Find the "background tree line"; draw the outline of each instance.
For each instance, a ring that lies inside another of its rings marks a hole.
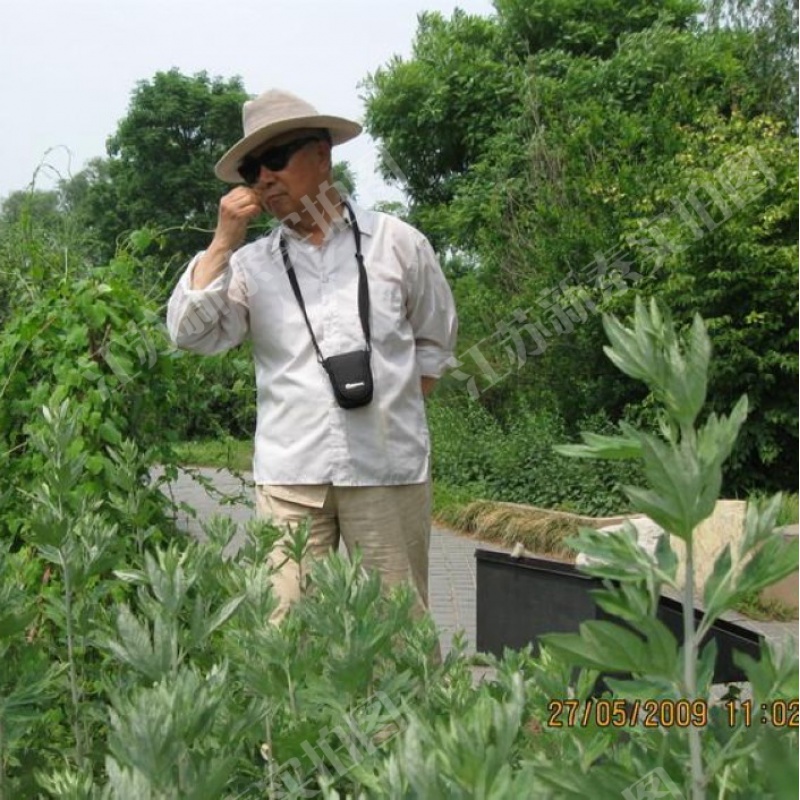
[[[711,329],[718,365],[710,387],[712,408],[725,408],[746,391],[753,409],[727,478],[729,492],[754,486],[791,487],[797,483],[797,8],[792,2],[693,2],[685,0],[582,2],[575,0],[495,0],[496,17],[422,15],[410,59],[394,59],[367,80],[367,127],[405,171],[410,219],[427,231],[446,260],[460,310],[462,354],[475,342],[491,362],[492,336],[520,310],[541,308],[540,300],[571,273],[593,273],[553,299],[568,310],[578,290],[587,306],[627,314],[636,294],[660,297],[683,324],[700,312]],[[532,409],[546,409],[564,421],[568,431],[597,414],[616,419],[647,416],[651,400],[614,373],[602,354],[598,313],[568,333],[545,340],[546,349],[492,387],[473,358],[459,367],[483,382],[480,404],[507,430]],[[756,181],[759,168],[768,182],[722,223],[723,212],[708,194],[686,202],[714,171],[748,153],[760,161],[750,165],[748,179]],[[598,278],[599,254],[616,254],[636,281],[635,290],[610,292]],[[654,265],[648,228],[669,211],[675,219],[663,234],[667,253]],[[507,344],[492,363],[498,376],[508,370]]]
[[[726,477],[727,492],[797,487],[797,9],[787,0],[601,0],[496,0],[494,16],[422,14],[409,59],[394,58],[365,79],[366,127],[401,167],[407,206],[398,210],[430,237],[445,265],[460,311],[459,365],[431,404],[437,478],[478,495],[596,510],[613,504],[620,471],[582,472],[561,480],[565,466],[549,449],[582,428],[608,430],[624,419],[652,421],[652,400],[603,359],[599,312],[629,313],[635,295],[656,296],[686,325],[697,311],[708,323],[717,355],[710,390],[711,408],[728,408],[745,391],[753,409]],[[107,153],[50,191],[24,190],[6,197],[0,210],[0,311],[6,327],[20,326],[33,298],[52,307],[55,278],[67,263],[74,276],[111,269],[129,292],[119,308],[147,305],[156,320],[185,260],[208,241],[225,186],[214,178],[211,165],[239,135],[241,103],[247,96],[241,80],[182,75],[174,70],[138,83],[127,113],[108,141]],[[177,358],[163,423],[175,438],[214,435],[251,436],[254,407],[251,368],[246,350],[221,359]],[[729,179],[728,164],[739,177],[739,204],[729,191],[715,198],[707,188]],[[28,357],[6,342],[7,356],[18,378]],[[354,190],[352,173],[341,163],[336,176]],[[7,381],[0,402],[8,402],[11,383],[21,392],[27,381]],[[385,179],[398,182],[386,163]]]

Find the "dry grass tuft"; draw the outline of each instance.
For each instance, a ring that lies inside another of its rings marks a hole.
[[[490,501],[475,501],[463,506],[446,510],[443,521],[470,535],[488,542],[494,542],[511,548],[519,542],[525,549],[533,553],[574,560],[575,553],[564,541],[576,534],[580,526],[599,527],[609,521],[514,504]]]

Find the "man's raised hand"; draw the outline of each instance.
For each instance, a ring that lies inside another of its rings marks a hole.
[[[262,213],[263,209],[255,192],[250,188],[243,186],[237,186],[220,199],[217,225],[211,244],[196,264],[192,273],[191,285],[192,289],[203,289],[224,272],[227,267],[230,254],[244,242],[249,223]]]
[[[225,252],[236,249],[244,242],[249,224],[264,211],[256,193],[250,188],[243,186],[237,186],[220,199],[217,225],[210,249],[219,250]]]

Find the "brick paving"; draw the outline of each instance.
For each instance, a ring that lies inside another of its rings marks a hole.
[[[429,584],[431,615],[439,628],[442,653],[447,654],[457,631],[464,631],[467,654],[475,653],[476,615],[476,570],[474,553],[477,548],[500,549],[495,545],[458,535],[442,527],[433,527],[430,552]],[[183,471],[176,482],[169,486],[175,500],[184,502],[197,511],[197,519],[182,513],[179,517],[179,525],[195,536],[201,533],[200,520],[208,519],[217,514],[227,515],[241,527],[254,516],[253,509],[243,501],[223,505],[218,498],[211,496],[201,484]],[[793,639],[796,648],[798,636],[798,622],[756,622],[737,615],[725,617],[753,629],[771,639]],[[225,471],[207,468],[195,470],[212,483],[216,490],[227,495],[241,494],[252,501],[252,487]],[[229,545],[230,550],[235,551],[239,544],[235,536]]]

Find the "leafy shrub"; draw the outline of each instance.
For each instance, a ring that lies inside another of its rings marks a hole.
[[[171,413],[180,438],[191,440],[235,438],[240,439],[252,439],[255,430],[256,412],[256,395],[253,362],[249,341],[233,351],[212,357],[186,353],[181,353],[175,367],[176,392],[172,399]]]
[[[640,312],[634,331],[613,326],[614,353],[629,373],[639,364],[665,382],[654,387],[667,406],[660,436],[626,428],[621,436],[588,435],[576,455],[643,459],[650,488],[627,488],[629,500],[687,543],[684,642],[679,644],[656,618],[659,589],[678,586],[677,557],[664,539],[653,558],[636,545],[631,530],[613,536],[584,529],[576,544],[598,562],[589,571],[610,582],[595,597],[603,608],[627,623],[591,620],[576,634],[549,635],[537,657],[528,650],[491,660],[497,676],[476,686],[458,650],[438,665],[431,657],[436,634],[429,620],[413,620],[409,589],[382,595],[376,578],[335,556],[315,564],[300,602],[278,628],[267,621],[274,606],[266,557],[279,532],[257,523],[236,555],[226,553],[235,526],[220,518],[206,524],[207,542],[176,538],[167,544],[121,536],[86,503],[75,510],[70,500],[91,477],[85,460],[66,457],[81,429],[69,403],[47,409],[37,444],[50,458],[30,503],[25,546],[15,552],[0,541],[0,792],[1,796],[139,800],[281,797],[370,798],[616,798],[661,790],[687,797],[789,797],[797,789],[798,731],[755,722],[761,704],[793,710],[797,702],[797,655],[788,648],[763,647],[760,660],[741,659],[753,690],[753,723],[736,701],[714,702],[710,689],[714,649],[699,647],[709,625],[735,601],[797,568],[797,550],[772,535],[779,501],[749,510],[741,552],[721,554],[705,591],[706,617],[694,625],[691,558],[694,527],[714,508],[723,465],[743,420],[746,404],[694,427],[707,373],[707,338],[696,324],[687,358],[667,327]],[[605,681],[614,693],[602,698],[624,724],[605,724],[594,711],[575,724],[554,724],[553,699],[563,698],[583,709],[595,709],[598,674],[631,673]],[[700,724],[644,726],[635,711],[636,699],[675,708],[681,697],[699,705]],[[134,477],[124,458],[111,455],[116,484],[129,484]],[[655,358],[640,359],[644,339]]]
[[[72,441],[80,436],[79,411],[66,403],[46,410],[40,443],[52,466],[42,471],[40,488],[29,502],[23,546],[13,553],[6,541],[0,547],[0,652],[4,667],[0,680],[0,796],[36,796],[38,784],[50,797],[99,797],[102,784],[105,797],[219,798],[224,788],[234,797],[274,796],[293,781],[315,785],[328,756],[329,743],[352,771],[361,757],[337,746],[344,716],[357,715],[360,741],[388,739],[397,729],[406,698],[434,716],[469,703],[470,675],[455,654],[436,667],[430,660],[437,638],[430,621],[413,622],[410,589],[383,596],[377,576],[364,577],[357,559],[351,564],[336,558],[315,567],[304,597],[280,629],[268,621],[274,606],[266,558],[278,531],[255,523],[244,546],[231,558],[224,551],[236,529],[223,518],[206,524],[207,542],[180,537],[165,544],[123,536],[88,504],[76,507],[70,498],[85,495],[85,483],[91,479],[86,459],[69,460]],[[123,460],[112,455],[115,483],[128,484],[133,477]]]
[[[445,401],[433,400],[428,408],[433,444],[433,474],[436,481],[450,486],[467,488],[474,497],[527,504],[585,514],[609,514],[622,512],[628,506],[619,485],[635,480],[637,473],[635,465],[625,464],[602,468],[563,457],[552,449],[569,437],[564,421],[552,411],[530,409],[523,406],[506,421],[499,421],[476,402],[455,400],[451,394]],[[584,428],[598,433],[614,431],[614,426],[600,414],[585,422]]]
[[[5,482],[0,493],[4,508],[0,523],[0,535],[18,534],[28,515],[29,496],[48,467],[45,454],[33,445],[44,424],[39,408],[72,398],[80,433],[69,443],[68,459],[82,462],[87,475],[80,495],[69,499],[74,511],[83,500],[101,502],[125,531],[161,519],[165,501],[159,492],[147,490],[148,470],[154,462],[172,463],[169,446],[170,415],[168,410],[175,395],[172,354],[164,337],[156,309],[131,283],[137,264],[132,255],[123,253],[104,268],[73,270],[42,276],[42,283],[31,285],[11,310],[0,341],[0,461]],[[113,482],[114,462],[107,448],[120,448],[124,440],[132,444],[118,454],[135,462],[135,486],[122,488]],[[125,498],[132,491],[144,491],[148,498],[133,519],[125,508]],[[33,275],[44,266],[37,253],[29,271]]]

